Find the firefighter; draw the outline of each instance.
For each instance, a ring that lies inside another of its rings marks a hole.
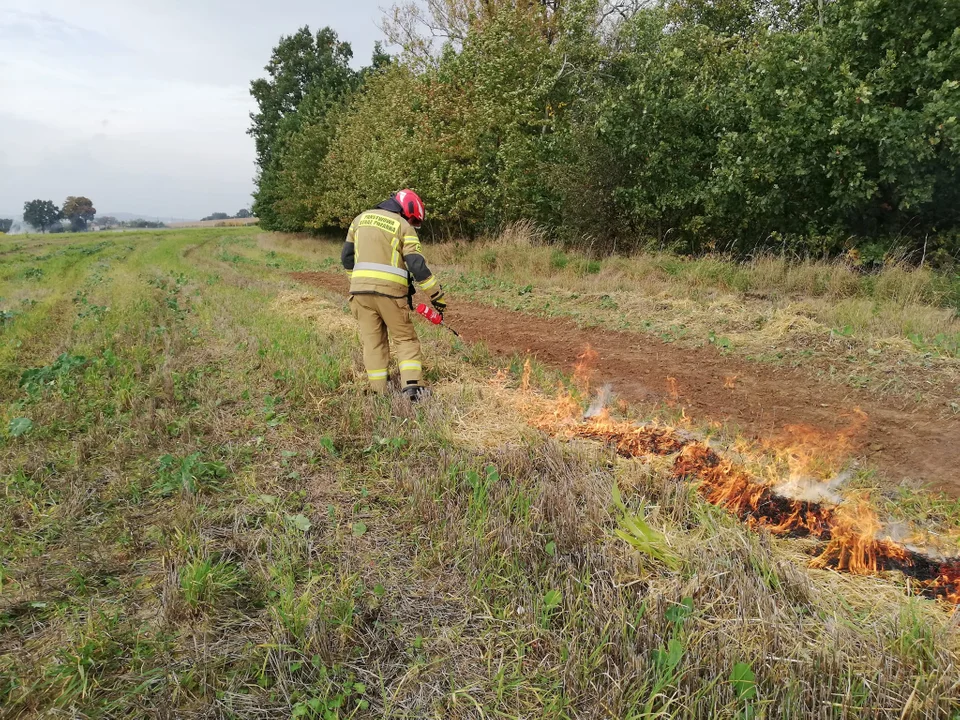
[[[350,308],[358,323],[363,347],[364,362],[371,390],[382,394],[387,388],[390,338],[394,341],[401,379],[401,391],[413,402],[423,398],[421,347],[410,316],[415,280],[421,291],[429,293],[432,306],[442,314],[446,307],[443,290],[426,263],[416,231],[422,224],[425,214],[424,204],[415,192],[404,188],[376,207],[357,216],[351,224],[342,250],[341,261],[350,279]]]

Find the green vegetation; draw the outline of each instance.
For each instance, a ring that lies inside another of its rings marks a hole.
[[[62,208],[58,208],[52,201],[35,200],[24,202],[23,220],[30,226],[40,229],[42,233],[50,232],[55,233],[64,232],[64,227],[59,220],[68,220],[70,230],[77,232],[86,231],[88,224],[95,218],[96,212],[91,199],[81,196],[67,196]]]
[[[446,287],[459,298],[549,317],[567,317],[583,325],[651,334],[664,341],[690,347],[708,344],[744,358],[812,370],[826,380],[869,389],[894,401],[932,407],[948,418],[960,413],[955,390],[960,379],[960,317],[960,276],[897,263],[867,274],[846,260],[814,261],[764,255],[742,263],[716,254],[691,259],[661,252],[599,258],[589,244],[580,251],[553,248],[529,223],[518,223],[496,237],[474,241],[430,244],[425,251]],[[268,251],[311,262],[311,270],[337,266],[342,241],[268,234],[260,242]]]
[[[23,214],[25,222],[36,228],[38,228],[44,233],[59,220],[62,216],[60,209],[50,200],[45,201],[37,199],[25,202]]]
[[[548,237],[567,242],[588,238],[598,252],[655,248],[686,253],[726,252],[748,257],[765,252],[820,257],[848,254],[864,266],[880,265],[889,256],[917,264],[954,265],[960,246],[960,80],[960,6],[951,0],[785,2],[677,0],[614,4],[583,0],[542,3],[481,3],[453,0],[427,4],[426,11],[398,5],[385,25],[388,39],[404,48],[394,61],[378,54],[371,68],[357,74],[349,69],[350,49],[327,27],[313,38],[307,29],[280,41],[267,68],[270,77],[251,86],[260,108],[252,128],[261,162],[255,209],[267,229],[300,230],[341,226],[403,185],[414,187],[428,202],[428,235],[457,238],[498,231],[506,223],[527,220],[546,228]]]
[[[653,465],[617,460],[597,444],[563,444],[531,430],[512,404],[522,359],[506,365],[432,327],[422,332],[435,397],[422,407],[365,395],[359,345],[343,299],[293,286],[288,270],[324,266],[321,247],[294,253],[251,228],[3,239],[0,288],[0,417],[0,704],[6,717],[126,717],[204,715],[244,718],[514,717],[731,718],[760,717],[955,717],[957,637],[950,615],[930,601],[908,598],[898,578],[861,578],[807,569],[802,545],[752,532]],[[581,258],[573,253],[559,269],[547,251],[543,267],[573,274]],[[956,505],[943,502],[933,508],[943,522],[957,528]],[[558,377],[535,365],[534,383],[552,387]],[[585,283],[605,278],[607,263],[580,276]],[[927,512],[928,500],[904,496],[914,512]],[[498,368],[508,380],[490,382]]]
[[[72,231],[77,232],[86,231],[88,223],[92,221],[96,215],[96,211],[91,200],[82,196],[68,196],[65,201],[61,212],[61,216],[70,221]]]

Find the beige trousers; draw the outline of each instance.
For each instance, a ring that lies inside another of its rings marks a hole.
[[[422,373],[421,348],[408,308],[406,298],[395,298],[371,294],[359,294],[350,296],[350,307],[358,323],[363,350],[364,362],[371,388],[376,392],[383,392],[387,389],[388,369],[390,354],[389,339],[394,341],[401,379],[401,387],[420,384]]]

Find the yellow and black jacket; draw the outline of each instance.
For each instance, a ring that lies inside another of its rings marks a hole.
[[[398,213],[379,208],[361,213],[351,224],[341,254],[341,262],[351,279],[350,294],[376,294],[399,298],[406,297],[411,283],[414,279],[421,290],[430,294],[434,299],[441,296],[440,285],[427,266],[416,230]]]

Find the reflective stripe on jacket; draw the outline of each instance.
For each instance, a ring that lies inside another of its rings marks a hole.
[[[342,262],[351,279],[350,294],[374,293],[398,298],[406,296],[411,275],[423,289],[428,291],[437,285],[437,281],[427,267],[422,255],[420,243],[414,228],[399,214],[380,209],[373,209],[358,215],[351,224],[342,253]]]

